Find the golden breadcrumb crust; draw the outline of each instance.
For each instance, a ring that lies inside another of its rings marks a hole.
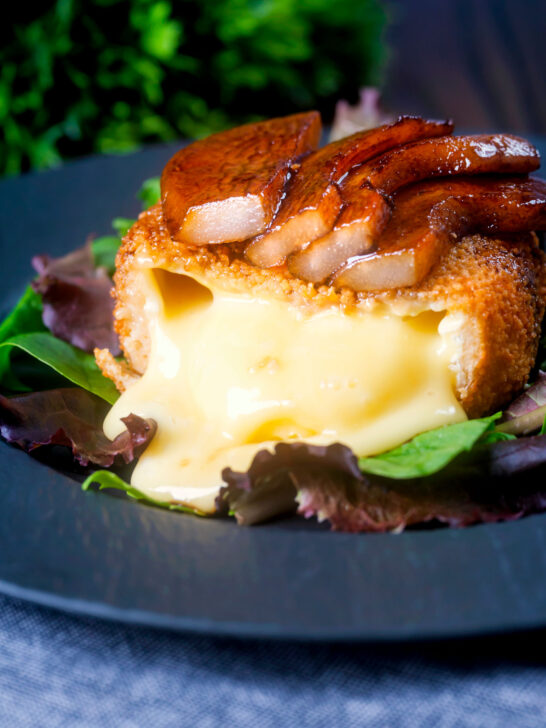
[[[95,359],[104,376],[112,380],[119,391],[123,391],[140,376],[125,362],[117,360],[108,349],[104,349],[94,348]]]
[[[149,339],[139,275],[143,268],[162,268],[175,273],[193,274],[206,283],[234,292],[251,292],[257,296],[273,297],[310,311],[330,307],[344,310],[371,310],[380,306],[400,315],[414,315],[428,310],[445,311],[452,330],[456,349],[455,366],[457,395],[469,417],[477,417],[500,408],[524,386],[535,359],[546,298],[546,267],[534,233],[497,237],[469,236],[451,246],[424,281],[414,287],[380,292],[358,293],[325,285],[318,286],[293,277],[284,266],[273,269],[255,268],[242,258],[242,245],[187,246],[173,241],[166,230],[159,203],[142,214],[125,237],[117,257],[115,327],[129,366],[120,365],[104,350],[97,352],[97,361],[104,374],[112,379],[120,390],[145,369],[149,350]]]

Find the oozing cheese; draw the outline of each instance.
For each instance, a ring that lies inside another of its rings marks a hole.
[[[131,413],[156,419],[158,432],[139,460],[132,477],[132,485],[157,499],[179,501],[209,512],[213,510],[223,468],[246,469],[257,451],[280,440],[303,440],[321,445],[341,441],[362,456],[386,450],[425,430],[466,419],[455,395],[448,340],[437,332],[443,314],[429,312],[408,318],[388,313],[343,313],[336,309],[307,315],[283,302],[212,290],[191,278],[153,269],[142,274],[147,302],[144,313],[149,322],[151,341],[149,363],[143,376],[120,396],[105,421],[105,433],[112,439],[125,428],[119,419]]]

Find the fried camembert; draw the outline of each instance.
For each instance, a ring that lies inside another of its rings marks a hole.
[[[112,438],[125,428],[120,418],[133,413],[156,420],[158,432],[133,471],[132,485],[157,499],[187,504],[212,513],[225,466],[245,471],[257,451],[280,441],[304,441],[317,444],[344,443],[360,456],[390,449],[422,431],[489,413],[502,406],[525,385],[535,358],[545,302],[545,267],[535,231],[546,228],[546,183],[527,175],[539,167],[539,154],[529,142],[507,134],[452,137],[453,124],[408,117],[318,148],[321,131],[320,115],[311,112],[239,127],[194,143],[180,150],[168,163],[161,179],[162,201],[142,214],[125,238],[117,259],[115,324],[126,359],[118,361],[106,350],[95,351],[98,364],[122,393],[105,421],[105,433]]]

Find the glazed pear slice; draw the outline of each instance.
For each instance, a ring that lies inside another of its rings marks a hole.
[[[288,265],[291,272],[298,277],[314,282],[322,282],[345,262],[347,258],[367,252],[373,247],[375,239],[388,219],[389,209],[386,203],[373,188],[385,195],[390,195],[401,187],[417,181],[437,176],[497,173],[509,174],[531,172],[540,166],[540,157],[535,147],[525,140],[514,136],[497,134],[469,136],[430,138],[392,149],[353,170],[347,177],[341,188],[344,207],[330,232],[289,258]]]
[[[489,234],[544,230],[546,226],[546,182],[536,179],[482,177],[478,179],[466,178],[454,181],[448,180],[424,182],[402,190],[395,196],[393,216],[377,243],[377,249],[370,254],[350,258],[342,269],[334,275],[332,283],[337,287],[348,287],[356,291],[371,291],[405,287],[415,285],[423,279],[442,254],[446,247],[465,235],[478,232]]]
[[[451,132],[453,128],[451,122],[428,121],[417,117],[400,117],[396,122],[356,134],[326,146],[305,158],[287,189],[287,193],[269,230],[249,243],[245,251],[248,260],[255,265],[266,268],[281,264],[289,254],[330,231],[342,207],[342,200],[337,184],[352,168],[394,147],[416,140],[433,136],[442,136]]]
[[[344,264],[349,257],[361,254],[373,248],[380,233],[389,220],[391,213],[390,205],[382,195],[370,187],[362,188],[361,181],[357,179],[354,190],[350,182],[342,188],[343,197],[353,201],[343,209],[330,232],[314,241],[304,248],[290,255],[287,262],[289,270],[294,276],[315,283],[321,283]]]
[[[450,136],[423,140],[393,149],[362,165],[354,173],[356,178],[361,180],[361,185],[368,184],[385,194],[390,195],[403,186],[422,180],[440,176],[490,174],[525,174],[540,168],[540,156],[536,148],[526,140],[515,136],[504,134],[488,135]]]
[[[164,218],[171,238],[182,243],[199,245],[235,242],[250,238],[265,230],[271,221],[280,202],[290,170],[290,165],[318,147],[321,130],[320,114],[314,111],[242,126],[207,137],[180,150],[166,165],[161,180],[161,194]]]

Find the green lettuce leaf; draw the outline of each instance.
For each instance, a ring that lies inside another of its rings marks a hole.
[[[160,189],[160,177],[153,177],[144,181],[138,193],[138,198],[142,201],[143,209],[147,209],[158,202],[160,199],[161,194]]]
[[[124,235],[125,236],[136,220],[131,218],[117,217],[112,222],[112,226],[121,239]]]
[[[4,341],[12,336],[17,334],[38,331],[44,331],[45,327],[42,321],[42,305],[40,295],[36,293],[29,284],[20,299],[12,310],[0,325],[0,342]]]
[[[42,320],[42,307],[41,296],[29,285],[13,309],[0,325],[0,344],[13,336],[25,333],[42,331],[46,330]],[[9,348],[0,348],[0,382],[4,387],[16,391],[29,391],[28,387],[11,371],[10,352]]]
[[[115,259],[122,239],[113,235],[108,235],[97,238],[91,242],[91,248],[94,261],[95,267],[105,267],[110,277],[115,273]]]
[[[9,351],[15,348],[23,351],[49,367],[73,383],[93,393],[110,403],[114,403],[119,395],[113,383],[103,376],[96,363],[93,356],[59,339],[47,332],[36,332],[16,335],[0,343],[0,353],[4,350]]]
[[[94,484],[98,484],[98,490],[111,489],[121,490],[127,495],[132,498],[149,504],[158,507],[173,511],[178,511],[202,516],[206,515],[197,509],[177,504],[156,500],[146,495],[126,482],[116,474],[107,470],[98,470],[88,476],[82,485],[82,490],[87,491]]]
[[[442,427],[419,434],[408,442],[394,449],[376,456],[359,458],[358,464],[361,472],[397,479],[412,479],[431,475],[441,470],[459,455],[470,450],[484,438],[489,443],[507,438],[504,433],[499,433],[494,430],[494,423],[502,415],[498,413],[491,416]]]
[[[112,226],[118,235],[110,235],[102,236],[92,241],[91,246],[96,267],[105,267],[111,277],[115,271],[115,261],[116,255],[121,243],[121,238],[127,233],[129,229],[135,221],[132,218],[115,218],[112,222]],[[154,177],[145,180],[142,184],[137,194],[138,199],[142,200],[142,209],[145,210],[157,203],[160,199],[160,177]]]

